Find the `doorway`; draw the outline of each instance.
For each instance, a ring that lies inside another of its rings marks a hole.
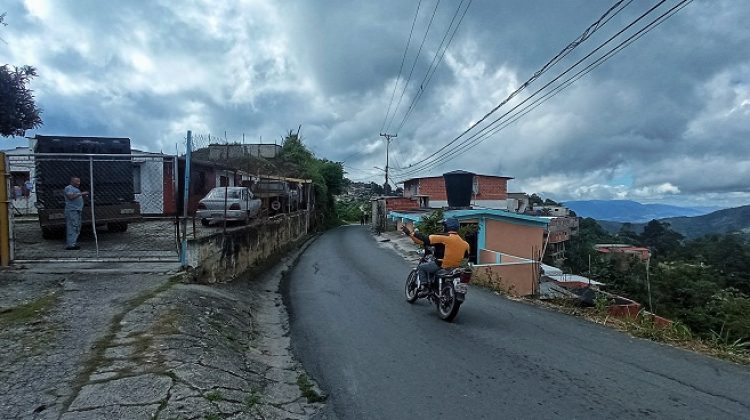
[[[461,222],[460,225],[460,230],[466,230],[465,227],[468,228],[469,233],[465,234],[463,239],[469,243],[470,249],[469,261],[474,264],[478,264],[478,235],[479,235],[477,222]]]

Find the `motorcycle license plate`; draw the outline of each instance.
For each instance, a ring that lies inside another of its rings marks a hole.
[[[463,294],[467,293],[468,289],[468,286],[462,283],[459,283],[455,285],[455,291],[458,293],[463,293]]]

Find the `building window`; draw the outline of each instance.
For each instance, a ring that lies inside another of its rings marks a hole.
[[[219,186],[222,187],[228,187],[229,185],[229,178],[226,176],[220,176],[219,181]]]

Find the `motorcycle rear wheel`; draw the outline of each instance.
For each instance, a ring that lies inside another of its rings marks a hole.
[[[405,286],[405,298],[408,303],[414,303],[417,299],[417,271],[411,271],[407,278]]]
[[[454,287],[452,283],[448,282],[442,287],[442,295],[438,297],[437,307],[440,318],[447,322],[451,322],[456,316],[462,303],[457,300]]]

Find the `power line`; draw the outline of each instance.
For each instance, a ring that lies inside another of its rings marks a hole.
[[[515,106],[500,117],[500,119],[519,107],[562,77],[594,54],[599,50],[630,28],[665,2],[667,0],[661,0],[661,2],[654,6],[635,20],[629,24],[585,56],[569,67],[563,72],[554,78],[523,101]],[[407,171],[421,170],[420,166],[428,166],[432,163],[427,160],[437,161],[441,156],[436,157],[441,151],[443,155],[454,153],[451,150],[443,152],[449,146],[453,144],[486,119],[504,105],[521,90],[529,85],[528,80],[507,98],[473,125],[435,152],[420,162],[412,165]],[[622,2],[619,2],[611,8],[596,22],[589,27],[578,39],[587,38],[592,34],[591,29],[598,30],[604,23],[608,22],[611,18],[604,21],[601,20]],[[580,42],[574,41],[549,62],[558,62],[572,50],[569,49],[570,45],[580,45]],[[461,143],[464,144],[469,140],[479,135],[490,128],[498,119],[496,119]],[[530,81],[544,72],[537,71]],[[618,13],[631,2],[629,2],[617,11]],[[545,65],[548,70],[550,66]],[[561,54],[567,50],[566,54]]]
[[[402,165],[401,161],[399,157],[400,153],[399,146],[399,142],[396,142],[395,146],[394,144],[393,159],[394,161],[398,167],[401,167]]]
[[[476,146],[506,127],[515,122],[580,79],[624,49],[658,26],[673,15],[693,1],[694,0],[682,0],[682,1],[652,21],[646,26],[623,41],[583,69],[567,79],[555,88],[514,114],[505,122],[486,133],[479,138],[471,145],[461,152],[462,154]]]
[[[373,169],[368,169],[352,167],[348,165],[342,165],[343,168],[346,169],[354,171],[363,172],[373,172],[377,170]]]
[[[481,133],[477,133],[460,144],[454,153],[445,153],[418,171],[431,168],[460,156],[472,149],[501,130],[514,123],[540,105],[553,97],[599,66],[665,21],[694,0],[683,0],[662,14],[587,66],[561,83],[556,87],[517,112],[500,125],[477,137]],[[491,126],[510,113],[506,113],[491,123],[487,128]],[[412,171],[401,172],[400,176],[408,176]],[[529,99],[541,91],[541,89],[533,94]]]
[[[419,0],[418,4],[411,27],[410,33],[405,47],[404,52],[398,74],[394,82],[394,86],[389,104],[387,110],[385,117],[381,126],[381,132],[385,130],[385,126],[395,95],[396,90],[401,74],[410,43],[410,42],[421,5],[421,0]]]
[[[451,32],[454,22],[466,0],[461,0],[438,47],[421,83],[417,94],[412,100],[396,132],[397,133],[400,131],[409,115],[427,87],[434,72],[441,62],[446,51],[457,31],[470,5],[473,0],[469,0],[466,8],[464,12],[449,39],[447,45],[445,42]],[[394,149],[394,160],[399,168],[403,166],[399,158],[400,152],[399,145],[397,142]],[[446,47],[443,49],[444,43]],[[439,53],[442,49],[442,54]],[[440,57],[438,61],[438,54]]]
[[[511,100],[542,75],[568,55],[576,48],[588,39],[611,19],[610,13],[613,17],[623,10],[632,0],[619,9],[619,7],[625,0],[619,0],[612,6],[580,35],[566,46],[538,70],[525,82],[500,103],[456,137],[452,140],[416,164],[411,165],[409,168],[420,164],[435,156],[457,141],[465,135],[483,122],[493,114],[500,108]],[[666,1],[662,0],[659,5]]]
[[[408,76],[400,96],[390,120],[386,125],[383,131],[387,131],[394,119],[412,76],[415,67],[418,61],[419,56],[428,35],[436,14],[440,1],[438,0],[434,8],[426,29],[425,34],[421,42],[418,50],[415,56]]]
[[[507,127],[511,123],[504,124],[499,128],[495,129],[491,128],[501,120],[533,98],[553,83],[558,80],[583,61],[588,58],[605,45],[621,34],[623,31],[632,26],[633,23],[603,43],[593,51],[570,67],[565,71],[521,102],[490,123],[478,132],[464,140],[453,150],[444,152],[441,156],[436,157],[432,162],[425,164],[423,168],[417,170],[421,170],[438,165],[461,155],[468,150],[458,152],[468,143],[480,142],[494,134],[501,129]],[[571,80],[571,84],[581,77],[576,78],[577,75],[583,75],[581,73],[587,70],[590,71],[602,63],[601,59],[609,54],[615,54],[612,52],[624,44],[634,36],[641,32],[639,32],[627,39],[617,46],[582,70],[556,87],[553,91],[548,93],[514,115],[523,114],[510,122],[514,122],[521,117],[531,111],[523,112],[524,110],[540,101],[543,102],[550,98],[545,98],[560,87],[560,91],[568,86],[564,85]],[[662,15],[640,30],[642,31],[657,20],[665,15]],[[639,20],[646,15],[651,13],[654,10],[652,9],[638,19]],[[476,145],[471,145],[469,149],[474,147]],[[556,91],[552,96],[556,95]],[[536,107],[535,105],[532,109]]]
[[[423,94],[430,82],[437,68],[441,63],[466,14],[473,0],[469,0],[466,6],[447,43],[440,54],[441,49],[448,35],[455,20],[458,15],[465,0],[461,0],[441,42],[437,49],[432,61],[420,85],[419,91],[417,93],[414,97],[396,131],[396,132],[400,132],[416,105],[422,97]],[[441,55],[435,64],[438,54]]]

